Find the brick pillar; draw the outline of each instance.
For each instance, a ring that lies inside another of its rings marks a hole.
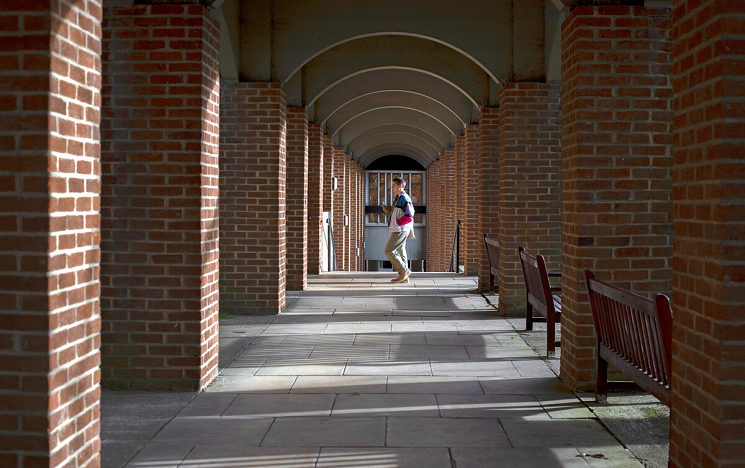
[[[522,244],[531,255],[544,254],[549,271],[559,271],[561,263],[560,232],[561,225],[560,210],[561,119],[560,86],[552,84],[528,83],[507,83],[500,94],[499,212],[500,272],[499,310],[505,313],[525,313],[525,294],[524,279],[517,252],[518,246]]]
[[[742,123],[745,117],[745,100],[741,91],[743,71],[741,51],[742,5],[706,0],[698,2],[675,0],[674,5],[674,167],[673,172],[674,196],[673,313],[673,360],[670,456],[670,467],[732,467],[745,465],[745,435],[742,430],[743,368],[742,340],[745,323],[745,175]]]
[[[360,202],[358,204],[358,235],[360,251],[360,255],[358,258],[358,271],[365,271],[364,252],[364,247],[365,237],[364,232],[365,218],[364,211],[366,203],[366,181],[364,168],[358,164],[357,167],[358,180],[359,180],[358,190],[360,198]]]
[[[439,225],[440,219],[440,214],[439,205],[441,197],[439,184],[438,171],[439,168],[436,161],[427,170],[428,204],[428,211],[427,224],[428,228],[427,235],[427,260],[428,266],[427,270],[433,272],[440,271],[442,254],[439,248],[441,244]]]
[[[434,257],[433,241],[434,237],[434,230],[432,224],[434,217],[433,215],[428,215],[427,220],[427,237],[425,243],[425,270],[430,272],[436,271],[436,267]],[[433,166],[426,169],[426,182],[427,204],[429,210],[434,209],[434,193]]]
[[[104,12],[102,142],[103,182],[102,213],[102,381],[108,388],[133,390],[148,389],[200,390],[216,376],[218,359],[218,215],[219,35],[217,21],[200,5],[108,6]]]
[[[440,214],[441,220],[440,225],[443,241],[443,254],[441,267],[438,271],[443,271],[449,269],[450,259],[452,252],[452,247],[456,221],[456,199],[455,186],[456,188],[455,174],[456,160],[454,148],[447,148],[444,153],[441,168],[441,185],[442,201],[440,205]]]
[[[348,167],[348,176],[349,184],[348,193],[350,198],[348,214],[349,218],[348,237],[349,235],[349,271],[357,271],[356,264],[357,231],[356,227],[357,217],[357,208],[356,208],[358,200],[357,195],[357,179],[355,170],[356,162],[347,157]]]
[[[466,173],[467,187],[465,195],[465,216],[464,223],[466,227],[466,237],[464,237],[464,247],[466,262],[466,273],[471,276],[478,276],[481,266],[481,258],[483,249],[482,230],[482,174],[480,150],[479,131],[478,125],[471,124],[466,127]]]
[[[223,87],[221,100],[220,167],[221,171],[220,216],[220,299],[222,310],[238,314],[278,314],[285,306],[286,256],[286,135],[287,131],[285,93],[279,83],[232,83]]]
[[[455,171],[454,173],[456,185],[455,211],[455,220],[453,223],[454,227],[458,219],[461,221],[459,234],[460,252],[460,259],[461,265],[464,261],[465,255],[465,241],[466,237],[465,228],[465,205],[466,187],[467,183],[466,178],[466,136],[457,136],[455,143]],[[454,270],[460,273],[460,266],[456,265]]]
[[[672,256],[671,195],[671,134],[672,118],[670,50],[670,10],[622,6],[608,7],[579,7],[573,10],[563,26],[563,167],[562,251],[563,257],[562,298],[563,302],[561,376],[574,389],[593,385],[595,366],[595,341],[583,270],[590,267],[600,279],[640,293],[659,292],[670,293],[672,276],[670,261]]]
[[[482,232],[493,238],[498,239],[499,229],[499,130],[500,108],[483,108],[480,114],[479,124],[481,151],[482,187],[481,208]],[[479,272],[479,283],[483,292],[489,290],[490,267],[482,237],[480,238],[481,266]]]
[[[333,192],[334,202],[332,218],[332,222],[334,235],[334,245],[337,258],[337,266],[340,271],[346,269],[345,259],[346,255],[345,233],[346,229],[343,225],[343,220],[346,209],[345,170],[346,166],[345,159],[346,157],[343,148],[333,148],[334,162],[334,174],[337,179],[337,189]]]
[[[442,166],[440,161],[436,161],[435,174],[435,188],[437,195],[435,206],[434,226],[436,230],[434,249],[435,249],[435,255],[437,271],[442,271],[445,260],[446,252],[442,247],[444,243],[444,239],[442,233],[442,227],[444,223],[442,212],[442,208],[445,196],[444,190],[444,186],[442,178]]]
[[[39,2],[6,3],[0,14],[3,34],[0,40],[0,120],[0,188],[0,346],[0,466],[78,467],[99,465],[100,335],[99,229],[100,155],[99,133],[100,107],[100,45],[101,1],[57,4],[53,13]]]
[[[324,201],[324,154],[322,129],[320,124],[315,123],[309,124],[308,177],[308,274],[315,275],[320,273],[321,269],[322,255],[321,249],[323,234],[322,217]]]
[[[335,175],[335,160],[333,144],[333,137],[330,135],[323,135],[322,139],[323,143],[324,167],[323,172],[324,176],[322,181],[323,191],[323,211],[328,212],[332,223],[332,228],[334,227],[333,222],[335,221],[334,200],[336,194],[333,188],[333,178]],[[333,264],[333,259],[328,260]]]
[[[287,290],[301,291],[305,289],[307,283],[308,263],[308,153],[309,149],[307,113],[304,108],[288,108],[287,117],[287,192],[286,196],[287,212]]]

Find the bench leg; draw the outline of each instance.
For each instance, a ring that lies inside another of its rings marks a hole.
[[[533,330],[533,308],[532,304],[529,303],[531,302],[527,302],[526,307],[526,330],[529,330],[527,331]]]
[[[606,361],[602,358],[601,358],[598,351],[597,365],[596,384],[596,402],[603,402],[607,400],[607,370],[608,366]]]
[[[556,344],[555,335],[555,317],[553,314],[549,313],[546,320],[547,326],[547,357],[555,357],[555,342]]]

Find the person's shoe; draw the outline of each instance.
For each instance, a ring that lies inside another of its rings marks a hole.
[[[399,275],[400,276],[391,282],[400,283],[409,283],[408,279],[411,272],[410,270],[405,270]]]

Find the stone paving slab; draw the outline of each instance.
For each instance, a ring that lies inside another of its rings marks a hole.
[[[353,393],[386,393],[387,376],[298,376],[290,392],[291,393],[330,393],[334,394]]]
[[[642,466],[597,420],[593,412],[564,386],[543,360],[523,341],[508,320],[500,318],[482,295],[471,293],[476,284],[473,278],[444,274],[415,274],[412,284],[393,286],[388,274],[339,274],[310,277],[307,290],[293,298],[282,316],[221,321],[221,342],[226,341],[230,352],[221,355],[220,376],[200,394],[162,394],[174,401],[161,411],[135,411],[136,416],[158,422],[149,431],[117,421],[121,434],[129,432],[132,445],[125,454],[120,440],[102,439],[104,468],[119,468],[129,459],[128,467],[154,467],[368,468],[571,467],[593,468]]]
[[[343,467],[386,468],[396,467],[415,468],[452,468],[450,454],[447,449],[395,448],[323,448],[315,468],[339,468]]]
[[[435,395],[405,394],[339,394],[336,399],[333,410],[332,416],[359,417],[370,416],[387,417],[385,416],[439,417],[440,413]]]
[[[377,417],[359,418],[325,418],[309,417],[307,418],[287,418],[277,419],[262,442],[262,446],[317,446],[340,447],[346,446],[363,447],[384,447],[386,440],[386,418]]]

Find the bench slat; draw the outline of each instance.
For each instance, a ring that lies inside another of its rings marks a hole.
[[[667,297],[659,294],[652,300],[595,279],[594,273],[586,269],[587,286],[596,332],[598,351],[598,373],[597,400],[604,398],[607,387],[607,367],[605,361],[613,364],[643,388],[669,405],[670,391],[670,349],[672,325],[671,311]]]

